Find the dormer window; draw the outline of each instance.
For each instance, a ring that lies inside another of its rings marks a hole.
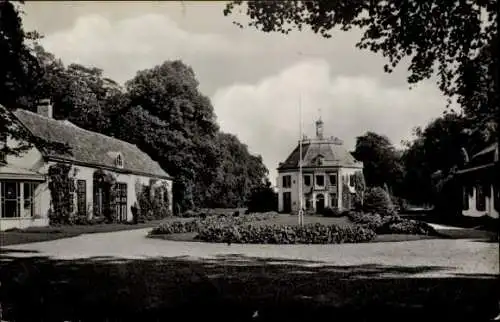
[[[119,153],[118,153],[115,159],[115,166],[119,168],[123,168],[123,159],[121,154]]]
[[[315,164],[318,166],[322,166],[323,165],[323,161],[324,159],[323,155],[318,155],[315,160]]]

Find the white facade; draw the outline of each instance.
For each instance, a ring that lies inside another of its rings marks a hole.
[[[318,211],[326,207],[343,210],[352,208],[351,195],[356,193],[355,189],[354,178],[355,173],[362,172],[363,164],[355,160],[351,154],[343,147],[343,142],[339,139],[334,137],[324,138],[323,133],[323,122],[319,119],[316,123],[316,139],[303,138],[295,149],[285,161],[279,165],[277,182],[278,194],[278,211],[287,213],[298,211],[302,200],[304,209]],[[300,170],[299,165],[302,161],[302,196],[300,196],[299,182]],[[349,198],[344,201],[344,184],[349,190]],[[302,150],[302,156],[298,155]]]
[[[18,156],[5,155],[0,166],[0,231],[16,228],[24,228],[50,225],[48,216],[51,206],[51,197],[47,175],[50,166],[56,163],[43,157],[39,150],[34,147]],[[138,189],[145,185],[149,185],[152,178],[155,185],[164,185],[167,189],[170,211],[173,211],[172,186],[172,180],[164,178],[120,172],[119,169],[103,169],[112,175],[116,181],[124,188],[126,184],[126,197],[122,197],[123,221],[132,221],[133,218],[131,208],[137,201]],[[94,201],[94,173],[102,168],[95,166],[79,164],[74,161],[70,173],[75,181],[74,206],[75,212],[85,204],[87,214],[92,218]],[[7,137],[6,143],[9,147],[14,147],[19,143]]]
[[[476,186],[470,187],[464,189],[465,198],[462,213],[464,216],[473,217],[482,217],[486,215],[493,218],[499,218],[499,213],[500,205],[497,204],[495,208],[495,202],[498,203],[498,199],[495,201],[495,193],[500,193],[495,190],[493,185],[489,185],[485,187],[480,187]],[[489,189],[489,193],[478,193],[479,190],[484,188]]]
[[[357,168],[336,168],[325,169],[317,168],[303,170],[302,190],[303,192],[303,202],[305,209],[314,210],[320,210],[317,208],[332,208],[340,210],[350,209],[350,205],[345,205],[342,199],[343,191],[344,187],[343,182],[347,185],[350,194],[354,194],[356,191],[354,186],[353,175],[361,170]],[[278,210],[281,212],[295,212],[299,210],[300,201],[299,194],[299,171],[285,172],[279,173],[277,185],[278,187]],[[290,201],[287,200],[287,193],[290,197]],[[290,206],[285,205],[289,202]]]
[[[459,178],[462,182],[462,215],[469,217],[479,217],[488,216],[492,218],[499,218],[500,202],[500,190],[499,183],[495,180],[499,167],[499,154],[498,143],[494,143],[473,156],[470,161],[467,159],[466,163],[464,168],[458,171]]]

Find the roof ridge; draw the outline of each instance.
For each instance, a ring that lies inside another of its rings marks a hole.
[[[120,139],[101,133],[94,131],[86,129],[74,123],[67,119],[62,120],[49,117],[40,114],[29,110],[21,109],[23,108],[18,108],[17,110],[31,114],[40,118],[41,118],[56,122],[64,126],[71,126],[79,130],[85,131],[100,136],[102,136],[108,139],[111,139],[122,142],[135,147],[138,148],[136,145]]]

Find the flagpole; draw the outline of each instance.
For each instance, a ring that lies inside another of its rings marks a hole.
[[[299,190],[298,188],[299,196],[299,205],[298,218],[299,226],[303,226],[303,186],[302,182],[303,178],[302,169],[303,158],[302,147],[302,139],[303,135],[302,124],[302,112],[301,95],[299,95],[299,129],[300,133],[299,138],[299,176],[298,180]]]

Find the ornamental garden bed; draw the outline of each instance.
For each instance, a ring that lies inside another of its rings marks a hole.
[[[346,216],[338,218],[329,218],[317,216],[305,216],[305,225],[301,228],[297,223],[297,216],[281,215],[273,213],[259,215],[253,214],[234,217],[229,215],[213,215],[202,218],[198,218],[187,221],[172,221],[163,223],[156,227],[149,233],[149,237],[180,241],[195,241],[221,243],[264,244],[327,244],[394,241],[401,241],[434,238],[441,236],[432,227],[422,222],[405,220],[395,216],[382,216],[372,214],[350,213]]]

